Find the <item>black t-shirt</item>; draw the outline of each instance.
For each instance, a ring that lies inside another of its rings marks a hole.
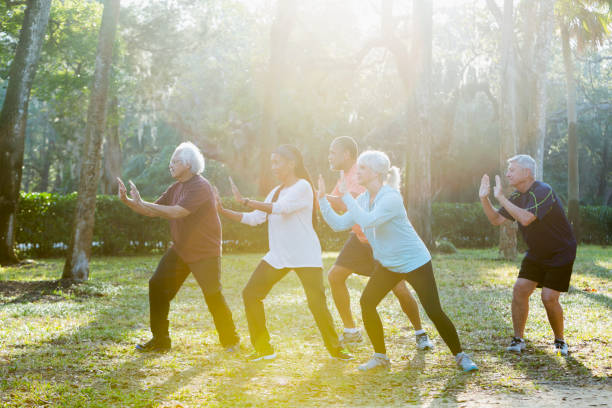
[[[534,214],[537,218],[527,226],[518,224],[519,228],[528,247],[526,258],[548,266],[562,266],[574,262],[577,244],[570,225],[559,199],[550,186],[544,182],[535,181],[525,193],[514,191],[509,198],[513,204]],[[497,212],[506,218],[514,221],[513,217],[503,207]]]

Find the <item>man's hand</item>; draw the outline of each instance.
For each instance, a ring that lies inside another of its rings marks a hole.
[[[135,184],[130,180],[129,179],[130,188],[131,186],[130,195],[131,199],[137,204],[141,205],[142,203],[142,199],[138,190]]]
[[[118,176],[116,179],[118,183],[118,197],[122,202],[127,203],[129,200],[127,196],[127,191],[125,186],[121,179]]]
[[[326,189],[325,182],[322,175],[320,173],[318,180],[318,189],[317,194],[319,199],[325,197],[326,193]]]
[[[341,195],[344,195],[348,190],[345,177],[344,172],[342,169],[340,172],[340,179],[338,187],[338,190]]]
[[[479,197],[482,199],[488,197],[488,196],[490,192],[490,180],[488,175],[484,174],[481,179],[481,181],[479,191]]]
[[[502,183],[499,175],[496,175],[495,178],[494,194],[495,198],[499,200],[500,198],[504,197]]]
[[[235,184],[230,175],[229,179],[233,196],[234,196],[234,199],[239,202],[242,203],[243,199],[243,197]]]

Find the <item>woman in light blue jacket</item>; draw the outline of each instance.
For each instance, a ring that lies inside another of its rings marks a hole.
[[[428,316],[455,357],[458,365],[465,371],[477,370],[476,366],[467,354],[463,353],[455,327],[441,308],[429,251],[412,226],[408,218],[399,189],[399,170],[395,167],[391,168],[389,159],[385,153],[378,151],[366,151],[359,156],[357,177],[360,184],[368,189],[355,199],[347,192],[341,181],[340,191],[343,195],[342,199],[348,211],[340,216],[331,207],[325,196],[325,186],[321,175],[319,179],[319,201],[322,214],[326,222],[336,231],[349,230],[355,223],[361,227],[372,247],[374,257],[377,262],[376,269],[365,288],[360,301],[364,325],[376,352],[369,361],[358,368],[365,371],[378,367],[388,367],[390,363],[386,353],[382,324],[376,308],[379,303],[396,284],[404,279],[414,288]]]

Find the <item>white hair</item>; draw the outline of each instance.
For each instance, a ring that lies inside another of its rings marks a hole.
[[[176,148],[173,154],[174,157],[190,167],[190,171],[194,174],[199,174],[203,172],[205,168],[205,161],[203,156],[197,146],[190,142],[183,142]]]
[[[358,164],[367,166],[381,177],[383,182],[393,188],[399,191],[400,189],[400,172],[399,168],[390,164],[390,160],[386,153],[379,151],[365,151],[359,155],[357,162]]]
[[[536,179],[536,161],[529,155],[524,154],[520,154],[512,157],[507,160],[508,163],[515,163],[521,167],[530,170],[533,178]]]

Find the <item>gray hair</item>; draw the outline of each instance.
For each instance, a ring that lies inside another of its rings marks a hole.
[[[400,170],[395,166],[391,166],[389,157],[383,151],[365,151],[359,155],[357,162],[360,165],[365,165],[381,176],[384,183],[399,191],[400,189]]]
[[[190,142],[183,142],[176,148],[173,154],[174,158],[180,160],[185,164],[190,166],[190,171],[194,174],[199,174],[203,172],[205,168],[205,161],[203,156],[197,146]]]
[[[536,162],[530,155],[524,154],[520,154],[512,157],[507,160],[508,163],[515,163],[521,167],[530,170],[532,175],[535,180],[536,176]]]

